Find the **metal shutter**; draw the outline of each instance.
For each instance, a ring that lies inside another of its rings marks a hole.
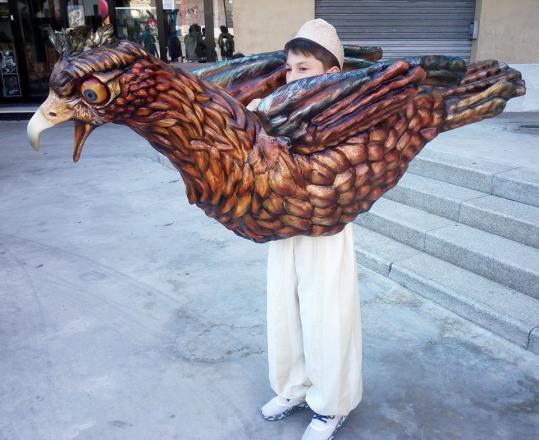
[[[315,0],[315,16],[326,20],[335,26],[342,41],[346,43],[381,46],[384,51],[384,58],[393,58],[401,56],[425,54],[443,54],[460,56],[469,61],[471,50],[471,31],[475,10],[475,0]]]

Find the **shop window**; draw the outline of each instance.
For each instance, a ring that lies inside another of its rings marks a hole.
[[[99,0],[67,0],[68,26],[72,28],[79,26],[88,26],[94,30],[102,25],[102,18],[100,12]]]
[[[147,52],[159,57],[159,49],[157,27],[157,14],[155,0],[117,0],[115,9],[117,37],[121,39],[126,39],[137,43],[144,47]]]
[[[174,57],[170,55],[176,53],[170,49],[174,46],[176,37],[180,40],[182,56],[188,61],[213,61],[217,59],[220,52],[217,42],[220,34],[220,26],[226,25],[233,34],[232,23],[232,0],[221,0],[213,2],[213,42],[206,37],[205,27],[209,24],[205,23],[205,0],[163,0],[163,4],[165,23],[166,40],[168,40],[169,56],[174,62]],[[189,36],[190,29],[193,35]]]
[[[17,0],[17,5],[21,28],[22,36],[22,42],[28,73],[28,85],[31,96],[45,96],[48,91],[48,80],[53,67],[58,57],[56,52],[50,44],[48,38],[48,28],[60,29],[62,23],[59,0]]]
[[[9,7],[7,0],[0,0],[0,97],[16,97],[22,94],[21,90],[19,70],[16,54],[15,39],[12,31]]]

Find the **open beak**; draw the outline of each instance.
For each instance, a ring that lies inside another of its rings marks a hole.
[[[75,139],[73,151],[73,161],[77,163],[80,158],[81,153],[85,142],[90,133],[94,130],[96,126],[91,124],[85,123],[86,122],[75,121]]]
[[[46,101],[39,107],[30,120],[27,126],[27,136],[33,148],[38,152],[40,148],[40,136],[43,131],[54,126],[73,119],[75,123],[75,135],[73,153],[73,161],[76,162],[80,159],[82,149],[87,138],[96,126],[88,123],[79,121],[74,119],[74,113],[71,108],[58,97],[54,92],[51,91]]]

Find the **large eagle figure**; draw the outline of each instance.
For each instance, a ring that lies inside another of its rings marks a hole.
[[[39,149],[39,134],[44,129],[69,120],[75,121],[74,161],[79,160],[84,142],[93,129],[107,123],[127,125],[147,140],[158,151],[167,157],[182,176],[189,200],[238,235],[256,242],[264,242],[300,235],[318,236],[338,233],[397,183],[424,145],[442,132],[501,113],[508,99],[525,94],[524,83],[519,72],[498,61],[486,61],[467,65],[460,57],[426,56],[378,62],[381,52],[373,48],[345,47],[346,61],[344,71],[285,83],[284,54],[277,52],[250,56],[213,65],[192,75],[173,68],[129,41],[112,41],[110,27],[103,27],[76,42],[69,32],[53,32],[51,39],[61,55],[51,75],[49,95],[28,124],[28,134],[33,146]],[[263,98],[256,113],[249,111],[245,106],[254,98]]]

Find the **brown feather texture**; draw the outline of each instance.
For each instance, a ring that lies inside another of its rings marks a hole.
[[[423,84],[430,72],[419,60],[376,64],[366,69],[327,75],[283,85],[262,101],[258,114],[251,112],[222,87],[200,77],[178,72],[133,43],[123,42],[96,48],[60,60],[51,78],[51,91],[58,100],[69,100],[71,106],[83,106],[85,110],[76,112],[78,121],[96,125],[110,122],[127,125],[149,141],[154,148],[167,157],[182,176],[189,201],[238,235],[256,242],[265,242],[299,235],[318,236],[338,233],[361,213],[365,212],[389,189],[395,186],[424,145],[442,131],[499,113],[507,99],[525,92],[519,73],[495,62],[471,65],[465,76],[449,88]],[[81,88],[89,78],[97,78],[107,86],[110,96],[107,102],[93,105],[81,97]],[[244,93],[253,96],[258,93],[248,89],[265,88],[264,81],[274,82],[272,66],[248,72]]]

